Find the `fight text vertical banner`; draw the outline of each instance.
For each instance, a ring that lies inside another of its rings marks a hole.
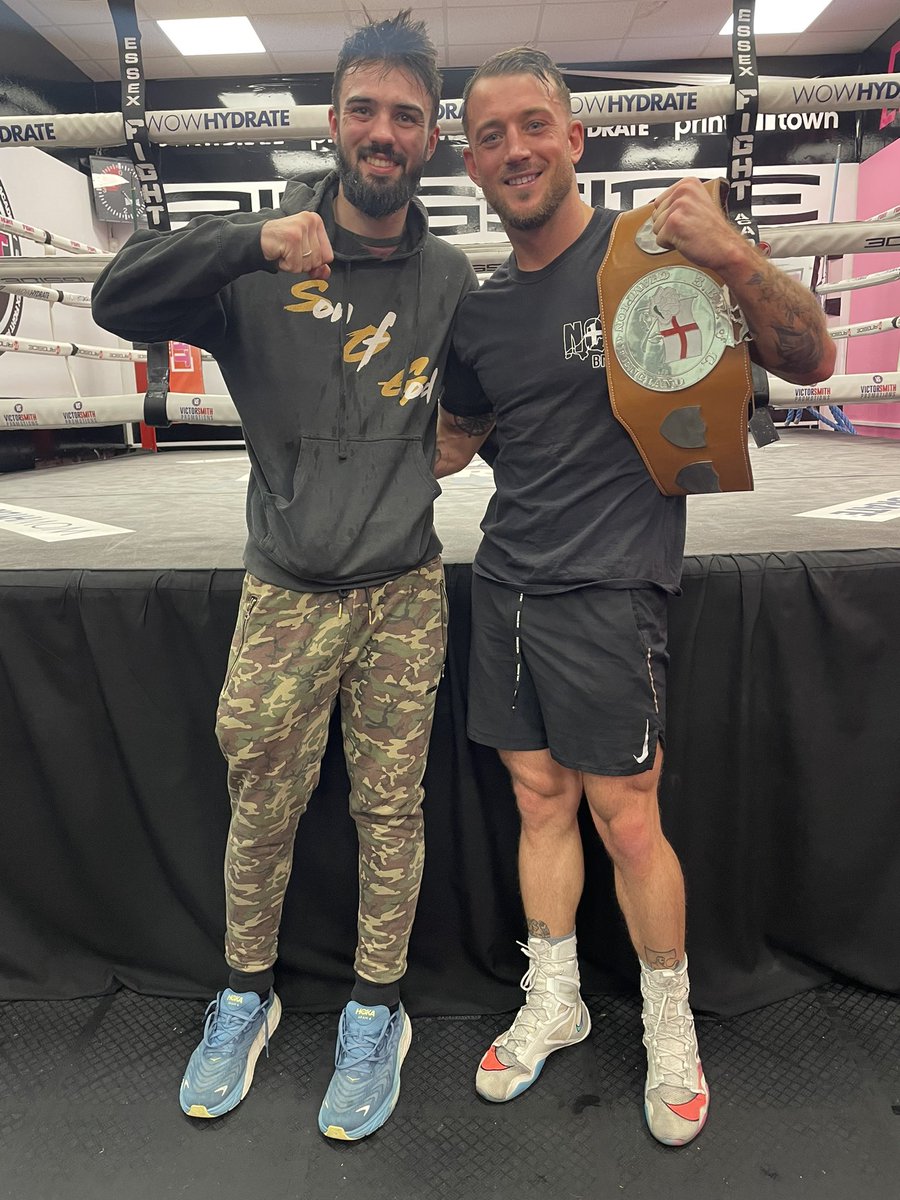
[[[159,169],[158,151],[150,142],[146,120],[145,99],[146,87],[140,45],[141,37],[133,0],[107,0],[116,32],[122,91],[122,106],[126,142],[136,171],[150,229],[168,232],[171,228],[165,195]]]
[[[732,37],[735,110],[725,123],[729,144],[728,173],[728,213],[742,234],[755,243],[759,242],[759,231],[752,214],[752,192],[754,149],[759,103],[759,83],[754,30],[755,0],[736,0],[733,9],[733,32]]]

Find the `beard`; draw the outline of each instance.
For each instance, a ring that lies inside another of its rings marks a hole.
[[[379,147],[376,142],[358,149],[358,159],[370,154],[378,154],[389,159],[401,167],[402,172],[399,179],[365,178],[358,165],[352,165],[337,141],[335,145],[338,173],[343,193],[349,203],[370,218],[378,219],[391,215],[405,206],[414,196],[424,169],[424,161],[409,170],[407,157],[388,147]]]
[[[575,175],[573,166],[569,164],[557,169],[552,175],[547,193],[536,209],[524,213],[507,204],[505,192],[505,184],[501,184],[489,194],[485,190],[485,194],[504,226],[521,231],[527,231],[539,229],[553,217],[569,193]]]

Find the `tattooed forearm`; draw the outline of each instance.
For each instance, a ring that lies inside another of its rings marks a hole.
[[[528,933],[530,937],[543,938],[548,938],[551,936],[549,926],[541,920],[528,919],[527,922]]]
[[[773,324],[771,328],[776,338],[778,350],[778,360],[774,367],[790,374],[806,374],[814,370],[820,356],[819,341],[808,328],[795,328],[777,324]]]
[[[678,958],[675,947],[665,951],[657,950],[645,946],[644,951],[644,960],[648,966],[654,969],[672,969],[678,964]]]
[[[805,288],[768,263],[762,263],[739,283],[731,285],[731,290],[740,304],[755,341],[755,357],[767,368],[790,379],[801,381],[826,378],[833,368],[834,347],[828,336],[823,313],[816,300]]]
[[[473,416],[465,416],[453,415],[452,420],[454,428],[466,436],[471,437],[481,436],[489,432],[494,423],[494,417],[492,413]]]

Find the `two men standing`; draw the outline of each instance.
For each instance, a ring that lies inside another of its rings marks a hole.
[[[525,1004],[480,1062],[475,1086],[487,1100],[508,1101],[534,1083],[549,1052],[586,1038],[591,1024],[580,994],[574,920],[585,872],[576,817],[582,794],[613,862],[618,896],[641,966],[648,1068],[644,1106],[651,1131],[662,1142],[682,1145],[701,1130],[709,1102],[689,1007],[682,871],[660,828],[657,798],[665,724],[666,602],[678,588],[684,539],[684,502],[661,495],[611,411],[604,369],[560,355],[560,326],[597,316],[596,278],[614,215],[582,204],[574,170],[584,145],[562,77],[545,55],[528,49],[497,55],[475,73],[465,92],[466,167],[505,224],[514,254],[480,291],[462,253],[431,235],[413,193],[436,143],[440,80],[428,34],[406,13],[365,26],[346,41],[335,72],[331,126],[339,168],[314,184],[290,185],[279,211],[195,220],[174,235],[136,234],[96,284],[93,307],[98,323],[131,340],[186,339],[214,353],[241,416],[251,462],[245,585],[216,727],[229,769],[232,819],[226,854],[226,975],[182,1082],[181,1106],[190,1116],[217,1117],[242,1101],[282,1011],[273,985],[278,929],[297,825],[317,780],[332,706],[340,695],[352,811],[359,835],[359,932],[353,989],[339,1023],[335,1072],[319,1113],[319,1130],[339,1140],[365,1137],[383,1124],[395,1106],[412,1029],[399,995],[423,864],[422,775],[445,647],[446,601],[432,510],[439,477],[463,467],[497,425],[496,489],[474,566],[470,737],[497,748],[510,773],[521,817],[520,878],[529,936]],[[833,361],[820,312],[805,292],[760,260],[689,179],[660,197],[653,226],[660,242],[720,272],[746,314],[762,364],[804,382],[826,377]],[[427,397],[444,393],[438,428]]]

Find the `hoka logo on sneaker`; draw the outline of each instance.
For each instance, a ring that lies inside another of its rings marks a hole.
[[[229,1006],[238,1007],[242,1007],[244,1004],[244,1000],[243,996],[231,993],[227,998],[226,1002]]]
[[[358,1007],[355,1012],[355,1016],[359,1019],[364,1020],[370,1020],[375,1018],[376,1014],[374,1010],[369,1008]]]

